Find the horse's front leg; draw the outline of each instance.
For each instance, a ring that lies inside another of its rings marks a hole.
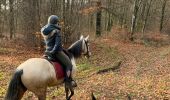
[[[35,94],[38,96],[38,100],[46,100],[46,88],[39,88]]]
[[[68,96],[68,100],[72,99],[71,98],[74,94],[74,89],[72,88],[70,88],[71,93],[69,97]]]
[[[65,90],[66,96],[66,100],[70,100],[68,98],[69,92],[69,90],[68,85],[67,87],[65,83]]]
[[[38,96],[38,100],[46,100],[46,97],[44,96]]]

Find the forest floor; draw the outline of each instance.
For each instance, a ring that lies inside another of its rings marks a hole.
[[[170,45],[161,46],[157,47],[139,43],[135,43],[114,39],[111,37],[99,37],[101,38],[93,39],[90,43],[92,55],[90,59],[80,58],[82,59],[77,59],[77,69],[76,80],[79,86],[75,90],[75,94],[72,99],[75,100],[91,100],[91,93],[93,92],[97,99],[98,100],[159,100],[166,100],[170,99]],[[0,100],[3,99],[6,92],[7,86],[12,74],[18,65],[30,58],[35,57],[40,57],[44,54],[42,52],[38,52],[36,49],[23,44],[15,41],[11,41],[5,44],[1,43],[0,46]],[[59,86],[53,87],[48,88],[47,96],[47,100],[65,100],[65,95],[63,85]],[[30,92],[26,92],[23,100],[37,100],[36,96]]]

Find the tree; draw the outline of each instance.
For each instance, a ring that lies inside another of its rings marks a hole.
[[[101,2],[99,2],[101,1],[97,2],[97,8],[98,6],[96,17],[96,35],[99,36],[101,35],[101,15],[102,17],[101,10]]]
[[[134,3],[133,8],[132,21],[131,29],[130,34],[130,38],[129,38],[132,42],[134,39],[134,37],[133,37],[135,30],[137,19],[138,12],[140,7],[141,1],[142,0],[135,0]]]
[[[164,21],[165,13],[166,5],[168,0],[163,0],[162,3],[163,1],[162,6],[162,8],[160,21],[160,27],[159,31],[162,32]]]
[[[0,17],[0,38],[2,34],[2,13],[1,9],[2,11],[1,7],[0,8],[0,14],[1,12]],[[2,3],[2,1],[0,1],[0,7],[1,5]]]
[[[167,0],[114,0],[0,0],[0,35],[6,35],[11,38],[16,38],[13,36],[19,37],[23,36],[26,41],[32,41],[36,40],[34,33],[39,32],[41,27],[47,24],[47,20],[49,15],[54,14],[59,16],[61,20],[63,41],[66,43],[72,42],[79,37],[80,34],[85,34],[90,33],[99,36],[101,35],[102,31],[111,31],[114,26],[118,27],[125,28],[129,31],[130,35],[129,39],[133,41],[134,39],[135,33],[140,32],[144,33],[148,31],[158,31],[162,32],[163,29],[168,29],[169,24],[168,20],[170,15],[170,2]],[[96,1],[98,2],[96,7]]]
[[[9,0],[9,5],[10,11],[10,15],[9,18],[10,16],[9,24],[10,34],[10,38],[11,40],[14,34],[14,13],[13,4],[13,0]]]
[[[143,35],[145,33],[145,29],[147,24],[149,13],[151,7],[152,1],[153,0],[150,0],[148,4],[148,6],[145,18],[144,19],[142,31]]]

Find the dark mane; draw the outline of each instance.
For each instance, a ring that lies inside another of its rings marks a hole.
[[[77,41],[68,48],[68,52],[70,53],[76,58],[80,56],[81,56],[82,48],[82,44],[83,40],[79,40]]]

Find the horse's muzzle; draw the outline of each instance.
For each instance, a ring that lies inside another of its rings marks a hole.
[[[89,59],[91,55],[91,52],[88,52],[85,56]]]

